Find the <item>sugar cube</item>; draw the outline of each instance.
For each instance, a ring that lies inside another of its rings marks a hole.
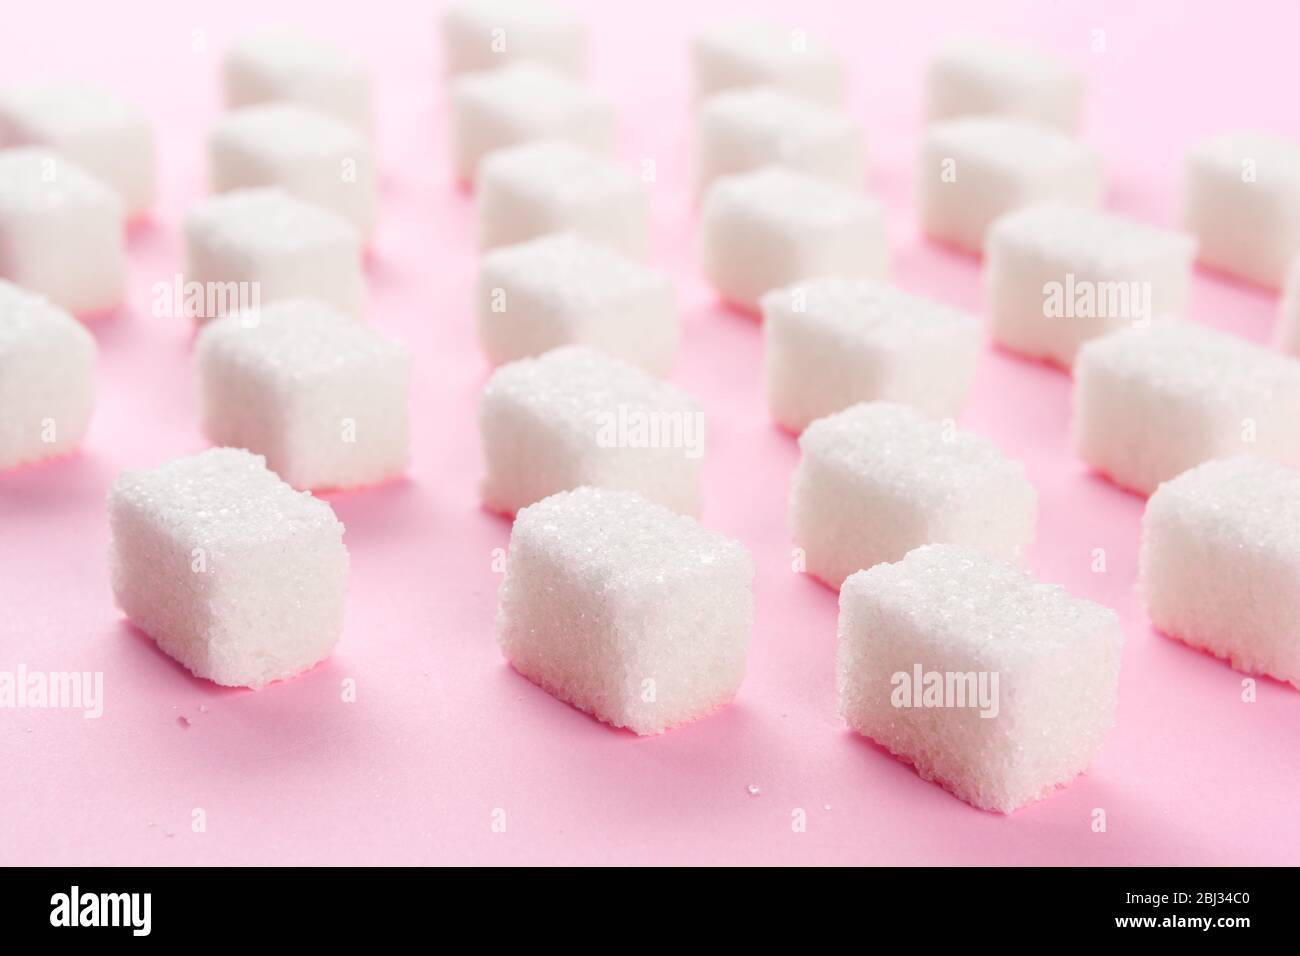
[[[458,0],[447,7],[442,20],[444,59],[449,74],[488,70],[522,61],[541,63],[561,73],[578,78],[586,71],[587,37],[583,22],[571,12],[543,0]]]
[[[740,22],[716,26],[694,36],[691,49],[695,97],[702,100],[724,90],[757,86],[775,86],[805,97],[833,105],[839,105],[844,100],[844,70],[840,57],[801,28],[786,28],[762,22]]]
[[[1236,133],[1217,137],[1191,148],[1186,161],[1183,201],[1184,223],[1199,240],[1199,261],[1234,276],[1274,289],[1282,286],[1288,266],[1300,250],[1300,143],[1268,134]]]
[[[105,90],[74,83],[47,83],[8,88],[0,93],[0,147],[43,144],[72,161],[118,193],[128,219],[144,214],[152,202],[155,190],[155,166],[153,134],[147,117],[133,104]]]
[[[1280,304],[1280,310],[1275,332],[1275,343],[1278,348],[1291,355],[1300,357],[1300,255],[1293,260],[1288,275]]]
[[[795,545],[802,551],[807,571],[836,589],[853,571],[896,560],[923,544],[946,543],[973,546],[1001,560],[1020,563],[1035,535],[1037,496],[1020,463],[1008,459],[988,439],[956,429],[951,421],[939,423],[906,406],[885,402],[862,403],[813,422],[799,438],[801,459],[793,477],[790,495],[790,522]]]
[[[696,114],[695,157],[696,190],[701,193],[717,176],[750,171],[772,163],[852,189],[861,187],[865,169],[865,151],[861,127],[845,112],[773,87],[728,90],[707,99]]]
[[[1035,50],[1018,48],[981,39],[965,39],[947,43],[930,62],[925,81],[926,116],[930,122],[964,116],[995,114],[1015,116],[1071,133],[1078,128],[1082,111],[1085,85],[1081,74],[1061,61]]]
[[[615,137],[615,111],[608,97],[544,67],[529,63],[519,63],[499,69],[464,75],[453,83],[451,96],[453,168],[458,179],[465,182],[477,180],[482,160],[494,150],[542,140],[564,141],[598,156],[612,155]]]
[[[41,297],[0,279],[0,469],[63,454],[78,445],[86,431],[94,403],[94,373],[97,351],[92,335],[68,313]]]
[[[1229,661],[1237,669],[1286,681],[1300,688],[1300,471],[1261,458],[1241,457],[1208,461],[1162,484],[1148,500],[1143,518],[1140,558],[1140,589],[1152,624],[1165,633]]]
[[[1133,325],[1146,325],[1156,318],[1177,316],[1186,308],[1196,241],[1189,235],[1151,227],[1133,220],[1081,206],[1050,202],[1021,208],[997,219],[988,230],[986,245],[986,293],[993,337],[1008,349],[1069,368],[1080,345],[1092,338]]]
[[[972,548],[938,543],[911,551],[903,560],[854,573],[841,590],[837,666],[839,709],[849,726],[914,766],[922,779],[935,782],[977,808],[1005,813],[1047,796],[1082,773],[1094,759],[1115,718],[1123,634],[1114,610],[1070,595],[1062,587],[1038,582],[1025,572]]]
[[[292,196],[278,187],[235,190],[209,197],[194,205],[185,218],[186,279],[203,287],[228,291],[229,295],[207,295],[204,301],[217,303],[197,318],[208,319],[232,310],[226,303],[237,299],[241,307],[293,297],[312,297],[354,315],[361,315],[365,303],[360,234],[350,223],[333,213]]]
[[[981,252],[988,226],[1000,216],[1021,207],[1050,200],[1085,206],[1097,206],[1104,188],[1100,160],[1094,150],[1057,131],[1025,120],[999,116],[957,118],[930,125],[923,138],[918,175],[920,218],[924,231],[930,236],[975,253]]]
[[[269,467],[290,485],[304,489],[347,488],[376,483],[402,472],[407,464],[410,357],[405,348],[333,308],[309,299],[286,299],[249,312],[232,313],[203,327],[195,351],[203,431],[212,443],[244,448],[265,456]]]
[[[1123,487],[1145,495],[1181,472],[1210,459],[1247,453],[1300,465],[1300,362],[1239,339],[1183,321],[1114,333],[1083,345],[1074,366],[1074,442],[1081,460]]]
[[[329,654],[341,635],[349,558],[342,539],[344,529],[328,504],[291,488],[265,466],[264,458],[239,449],[215,448],[147,470],[121,472],[111,487],[108,500],[112,589],[119,607],[168,654],[196,675],[222,685],[258,688],[310,668]]]
[[[740,544],[630,492],[582,488],[552,496],[520,512],[513,526],[498,612],[498,638],[505,656],[517,671],[559,699],[610,724],[642,735],[655,734],[711,713],[731,702],[743,679],[752,622],[753,559]]]
[[[876,280],[829,278],[810,280],[767,293],[762,299],[765,348],[765,382],[768,405],[776,422],[797,433],[814,420],[864,401],[883,400],[909,405],[937,418],[955,418],[965,405],[982,341],[976,318]]]
[[[628,490],[684,514],[698,514],[700,503],[700,475],[705,443],[705,416],[690,395],[636,367],[583,346],[565,346],[535,358],[524,358],[499,367],[487,381],[479,407],[479,421],[486,472],[481,491],[486,507],[510,514],[547,496],[583,485]]]
[[[701,218],[703,271],[726,302],[756,312],[763,293],[807,279],[835,275],[847,278],[885,278],[890,263],[883,210],[879,203],[864,195],[780,167],[770,166],[751,172],[718,178],[706,193]]]
[[[287,101],[243,107],[218,117],[208,139],[212,187],[217,192],[253,187],[276,186],[293,196],[327,209],[351,223],[364,236],[369,236],[374,226],[377,202],[377,178],[375,162],[367,139],[350,125],[315,109]]]
[[[270,30],[242,38],[227,51],[222,64],[222,77],[227,107],[234,108],[274,101],[290,101],[316,108],[341,120],[368,134],[372,128],[370,78],[367,66],[353,54],[311,37],[287,30]]]
[[[648,267],[573,234],[557,233],[487,252],[480,261],[477,312],[479,338],[492,365],[539,354],[565,344],[584,344],[663,376],[671,366],[679,337],[673,285],[666,273]]]
[[[644,183],[630,172],[565,142],[543,141],[500,150],[487,158],[480,168],[476,211],[480,247],[486,248],[517,243],[553,232],[571,232],[635,259],[646,259],[649,249],[649,195]]]
[[[121,303],[126,291],[126,259],[122,201],[114,191],[70,160],[43,147],[33,146],[0,150],[0,275],[74,313],[96,313]]]

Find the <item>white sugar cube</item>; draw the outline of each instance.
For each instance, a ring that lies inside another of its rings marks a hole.
[[[1262,133],[1237,133],[1220,136],[1195,146],[1187,155],[1183,204],[1185,226],[1199,238],[1199,261],[1232,275],[1274,289],[1281,287],[1292,259],[1300,252],[1300,142]]]
[[[1227,660],[1237,669],[1286,681],[1300,688],[1300,472],[1263,459],[1242,457],[1206,462],[1162,484],[1148,500],[1143,519],[1140,559],[1140,587],[1151,623],[1163,632]]]
[[[884,278],[888,271],[889,256],[883,208],[868,196],[771,165],[752,172],[718,178],[706,193],[701,216],[703,270],[723,299],[746,310],[756,311],[762,294],[807,279],[832,275],[847,278]]]
[[[1300,362],[1223,333],[1181,322],[1119,332],[1087,343],[1079,352],[1074,367],[1074,442],[1081,460],[1123,487],[1147,495],[1161,483],[1206,460],[1248,453],[1300,465]]]
[[[610,724],[646,736],[710,714],[730,702],[743,680],[752,622],[753,559],[741,545],[629,492],[583,488],[551,496],[519,513],[512,530],[505,577],[500,590],[498,637],[503,653],[517,671],[559,699]]]
[[[795,545],[802,550],[807,571],[837,589],[852,572],[884,562],[897,561],[914,548],[925,544],[948,543],[973,546],[999,559],[1020,564],[1035,535],[1037,495],[1019,462],[1008,460],[988,439],[956,429],[952,422],[936,423],[910,407],[884,402],[863,403],[811,423],[799,439],[801,458],[790,487],[790,522]]]
[[[1189,235],[1155,228],[1129,219],[1083,207],[1051,202],[1038,204],[1008,213],[994,222],[987,233],[985,274],[987,302],[993,337],[1007,348],[1069,368],[1079,347],[1087,340],[1119,329],[1181,314],[1187,303],[1196,240]]]
[[[541,354],[560,345],[577,344],[589,346],[663,376],[671,366],[679,338],[673,284],[667,275],[572,234],[558,233],[490,251],[480,259],[477,312],[479,338],[492,365]]]
[[[541,140],[563,141],[602,157],[613,153],[616,126],[613,103],[605,96],[546,68],[530,63],[520,63],[500,69],[465,75],[453,82],[451,98],[453,169],[461,181],[475,181],[479,177],[481,161],[495,150]]]
[[[97,350],[93,336],[68,313],[41,297],[0,279],[0,469],[60,455],[77,446],[86,431],[94,403],[94,374]]]
[[[122,472],[111,486],[108,503],[112,586],[118,606],[168,654],[196,675],[222,685],[258,688],[308,669],[330,654],[342,631],[348,555],[342,539],[344,529],[327,503],[292,489],[266,467],[263,458],[238,449],[216,448],[148,470]]]
[[[215,444],[244,448],[265,456],[269,467],[293,487],[306,489],[347,488],[377,483],[401,473],[407,464],[410,357],[406,349],[346,315],[313,300],[290,298],[251,312],[231,314],[205,325],[198,338],[195,351],[203,433]]]
[[[375,221],[377,201],[377,177],[375,161],[368,140],[353,127],[319,110],[297,104],[277,102],[246,107],[228,112],[217,119],[209,136],[208,146],[212,188],[217,192],[254,187],[275,186],[298,198],[327,209],[350,222],[364,236],[370,236]]]
[[[0,276],[50,299],[54,303],[74,313],[96,313],[121,303],[126,291],[126,260],[123,204],[118,194],[71,161],[43,147],[31,146],[0,150]]]
[[[227,107],[236,108],[273,101],[296,102],[332,115],[367,134],[372,128],[370,79],[368,67],[358,58],[348,52],[308,36],[285,30],[272,30],[244,37],[227,51],[222,64],[222,77]]]
[[[968,547],[944,544],[917,548],[898,563],[878,565],[849,577],[841,591],[837,664],[839,708],[848,725],[915,767],[922,779],[935,782],[977,808],[1005,813],[1047,796],[1082,773],[1094,759],[1115,719],[1123,634],[1114,610],[1070,595],[1062,587],[1038,582],[1021,570]]]
[[[765,347],[765,383],[768,404],[775,421],[795,432],[801,432],[810,422],[863,401],[882,400],[909,405],[937,418],[956,418],[965,404],[982,342],[978,321],[973,317],[879,281],[824,278],[800,283],[765,294],[762,301]]]
[[[1081,74],[1061,61],[1035,50],[1023,49],[985,40],[966,39],[949,43],[939,51],[929,65],[925,83],[926,116],[929,121],[944,120],[963,116],[997,114],[1015,116],[1071,133],[1078,128],[1082,111],[1085,85]]]
[[[1083,206],[1098,206],[1104,188],[1100,159],[1094,151],[1063,133],[1023,120],[1008,117],[988,116],[961,118],[933,124],[925,131],[918,174],[920,220],[924,231],[932,237],[973,252],[981,252],[987,228],[996,218],[1021,207],[1051,200]]]
[[[770,86],[725,91],[707,99],[696,114],[695,175],[697,193],[703,191],[717,176],[750,171],[772,163],[852,189],[861,188],[865,171],[865,150],[861,128],[847,113]]]
[[[1278,348],[1293,356],[1300,356],[1300,255],[1293,260],[1288,275],[1280,304],[1279,315],[1275,331],[1275,343]]]
[[[567,75],[581,77],[586,68],[587,40],[584,24],[575,14],[545,0],[458,0],[447,7],[442,20],[444,59],[449,74],[493,69],[523,61],[540,63]]]
[[[294,197],[279,188],[239,189],[210,197],[193,206],[185,218],[186,258],[185,280],[208,289],[204,302],[217,304],[196,318],[209,319],[233,310],[228,303],[237,301],[240,308],[285,298],[312,297],[358,317],[365,307],[360,235],[350,223],[333,213]]]
[[[650,220],[648,191],[640,179],[620,167],[565,142],[545,141],[499,150],[485,160],[480,169],[476,201],[479,244],[483,249],[516,243],[554,232],[571,232],[637,260],[648,257]]]
[[[833,105],[839,105],[844,99],[844,68],[839,56],[799,27],[786,28],[766,23],[742,22],[715,26],[695,36],[691,49],[695,97],[701,100],[724,90],[757,86],[775,86],[805,97]]]
[[[44,144],[95,176],[120,195],[127,218],[134,218],[145,212],[152,202],[155,190],[155,164],[153,135],[148,119],[136,106],[107,91],[70,82],[13,87],[0,92],[0,147]]]
[[[584,485],[627,490],[687,515],[699,513],[700,477],[705,444],[705,419],[697,403],[681,390],[629,364],[582,346],[565,346],[537,358],[522,359],[499,367],[490,377],[479,404],[479,421],[486,473],[481,489],[486,507],[509,514],[550,495]]]

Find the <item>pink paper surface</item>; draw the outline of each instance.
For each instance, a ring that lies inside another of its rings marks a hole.
[[[974,810],[841,725],[832,687],[837,595],[792,569],[784,507],[798,446],[770,423],[762,398],[760,326],[719,306],[695,267],[686,40],[696,28],[745,9],[826,36],[851,65],[851,107],[870,143],[869,190],[886,202],[899,285],[980,312],[980,263],[922,240],[911,215],[924,63],[943,36],[974,31],[1039,45],[1081,67],[1090,79],[1086,137],[1106,159],[1110,207],[1159,224],[1175,223],[1181,157],[1194,140],[1228,129],[1267,128],[1295,137],[1295,5],[1263,2],[737,3],[582,3],[592,39],[590,82],[612,94],[621,115],[621,159],[656,163],[654,260],[676,278],[684,337],[673,380],[699,397],[710,419],[703,522],[741,540],[756,557],[756,616],[748,676],[734,705],[714,717],[651,739],[613,730],[555,700],[511,671],[495,647],[496,551],[508,545],[509,522],[479,509],[475,401],[488,371],[474,338],[470,297],[476,268],[471,197],[450,182],[445,97],[434,9],[423,3],[24,4],[10,10],[0,54],[0,81],[67,75],[89,77],[139,100],[156,122],[162,187],[153,220],[131,231],[131,291],[126,305],[93,325],[100,352],[98,409],[82,451],[67,459],[0,475],[0,669],[103,671],[103,718],[56,710],[0,710],[0,863],[576,863],[1155,864],[1300,863],[1300,691],[1260,678],[1256,703],[1242,702],[1242,673],[1151,631],[1133,592],[1142,500],[1088,474],[1071,452],[1069,376],[987,348],[963,423],[1024,461],[1042,500],[1033,572],[1119,610],[1126,636],[1117,725],[1089,773],[1048,799],[1007,817]],[[381,218],[369,264],[371,323],[414,350],[413,463],[405,481],[328,498],[346,526],[352,565],[345,633],[333,657],[302,677],[256,692],[223,689],[188,675],[114,609],[106,569],[105,491],[116,473],[200,450],[188,324],[151,314],[153,283],[170,282],[182,266],[181,216],[206,190],[205,133],[220,108],[219,55],[235,36],[264,23],[299,24],[358,50],[374,67],[383,181]],[[1198,272],[1189,317],[1264,342],[1276,317],[1276,295]],[[1093,809],[1106,810],[1107,832],[1092,832]],[[1091,571],[1095,548],[1106,549],[1107,572]],[[807,812],[806,833],[791,827],[797,808]],[[356,703],[342,701],[347,678],[356,681]]]

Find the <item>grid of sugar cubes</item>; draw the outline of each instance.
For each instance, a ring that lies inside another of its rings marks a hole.
[[[542,353],[563,345],[581,343],[660,375],[668,372],[678,345],[678,323],[672,281],[668,275],[573,234],[555,233],[490,251],[480,258],[476,310],[479,339],[492,366]]]
[[[146,212],[154,198],[156,179],[153,133],[147,118],[137,106],[110,92],[77,82],[30,84],[0,90],[0,147],[43,144],[74,162],[120,194],[126,218],[135,218]]]
[[[265,466],[264,458],[239,449],[215,448],[150,469],[121,472],[110,489],[108,503],[112,589],[120,609],[166,653],[199,677],[224,685],[257,688],[308,669],[330,654],[341,633],[349,561],[341,524],[328,504],[291,488]]]
[[[978,254],[983,249],[986,230],[999,216],[1025,206],[1052,200],[1090,207],[1098,205],[1104,188],[1100,160],[1093,149],[1058,131],[1026,120],[995,115],[952,119],[930,125],[923,136],[917,180],[919,185],[919,217],[923,231],[932,237]]]
[[[706,437],[704,415],[695,400],[680,389],[636,367],[583,346],[565,346],[535,358],[522,359],[499,367],[485,385],[479,407],[479,422],[486,473],[481,488],[484,505],[494,510],[510,514],[547,496],[584,485],[632,491],[683,514],[697,514],[700,506],[700,477]]]
[[[1195,145],[1186,157],[1183,190],[1183,216],[1185,227],[1199,238],[1199,261],[1226,273],[1273,289],[1281,287],[1291,262],[1300,252],[1300,142],[1264,133],[1227,133]]]
[[[801,457],[791,483],[789,510],[793,543],[802,552],[806,571],[832,587],[838,588],[851,573],[884,562],[897,561],[914,548],[927,544],[948,543],[973,546],[1000,560],[1021,564],[1036,532],[1037,494],[1020,463],[1006,458],[988,439],[957,429],[952,422],[935,422],[910,407],[887,402],[867,402],[812,422],[799,438]]]
[[[290,102],[273,102],[232,110],[217,118],[209,135],[208,148],[211,181],[214,193],[254,187],[280,187],[288,194],[331,211],[351,223],[365,237],[370,235],[375,222],[378,197],[376,164],[368,140],[354,127],[317,109]]]
[[[1300,357],[1300,254],[1293,260],[1289,269],[1279,307],[1279,312],[1274,334],[1274,343],[1277,348],[1292,356]]]
[[[295,102],[330,114],[369,135],[372,128],[370,75],[367,66],[353,54],[313,37],[290,30],[272,29],[243,37],[227,50],[222,62],[222,80],[226,105],[235,108],[274,101]]]
[[[1082,461],[1123,487],[1145,495],[1183,471],[1210,459],[1248,454],[1300,465],[1300,362],[1227,334],[1179,321],[1119,332],[1088,342],[1079,352],[1074,366],[1073,427],[1075,448]]]
[[[840,57],[802,28],[780,26],[766,22],[742,21],[716,25],[699,33],[692,39],[691,52],[694,96],[700,101],[724,90],[760,86],[774,86],[804,97],[832,105],[839,105],[844,99],[844,69]]]
[[[710,714],[731,701],[743,680],[753,618],[753,560],[740,544],[630,492],[582,488],[552,496],[520,512],[513,526],[498,612],[498,640],[505,656],[517,671],[561,700],[608,723],[646,736]]]
[[[616,131],[614,107],[608,97],[564,76],[537,64],[521,62],[507,67],[462,76],[453,81],[451,95],[451,125],[452,163],[455,175],[464,182],[478,181],[482,161],[495,150],[541,140],[564,141],[598,156],[612,156]]]
[[[931,122],[972,115],[1008,115],[1035,122],[1072,134],[1080,124],[1085,88],[1082,74],[1061,61],[1036,50],[1019,48],[984,39],[967,38],[948,42],[935,55],[928,67],[925,78],[925,116]]]
[[[186,283],[197,283],[209,290],[225,290],[224,296],[205,296],[203,314],[195,317],[206,320],[233,310],[228,303],[243,307],[287,298],[312,297],[347,313],[360,316],[364,308],[365,283],[362,268],[362,239],[354,227],[338,215],[294,197],[276,186],[237,190],[208,197],[192,207],[184,218]],[[215,300],[209,309],[207,299]]]
[[[866,195],[776,166],[767,166],[755,171],[718,178],[705,195],[700,224],[702,269],[725,302],[756,312],[763,293],[804,280],[832,274],[846,278],[885,278],[889,268],[889,254],[883,209],[879,203]]]
[[[578,78],[586,71],[587,39],[584,22],[573,13],[545,0],[458,0],[447,6],[442,18],[443,55],[447,72],[452,75],[494,69],[523,61],[543,64],[563,74]]]
[[[771,415],[781,426],[798,433],[814,420],[864,401],[883,400],[909,405],[937,419],[957,417],[965,405],[983,340],[977,319],[932,300],[910,294],[879,280],[820,278],[775,290],[762,297],[765,391]]]
[[[554,232],[571,232],[637,260],[647,258],[650,245],[650,212],[648,191],[644,182],[628,170],[563,141],[540,141],[493,152],[480,166],[476,198],[478,242],[485,249],[521,242]]]
[[[1233,667],[1249,673],[1264,674],[1300,687],[1300,471],[1263,459],[1243,456],[1206,462],[1162,484],[1149,499],[1143,516],[1139,582],[1148,617],[1157,629],[1230,662]]]
[[[969,547],[942,544],[917,548],[900,561],[857,572],[846,581],[840,595],[837,682],[839,709],[849,726],[914,766],[923,779],[933,781],[978,808],[1005,813],[1047,796],[1085,770],[1097,754],[1115,719],[1123,634],[1114,610],[1071,596],[1059,586],[1039,582],[1020,569]],[[938,675],[942,691],[926,700],[927,675]]]
[[[852,189],[861,188],[867,164],[862,129],[849,114],[775,87],[760,87],[728,90],[709,98],[700,107],[695,117],[695,187],[698,194],[719,176],[750,171],[772,163]]]
[[[97,348],[93,336],[67,312],[42,297],[0,279],[0,469],[61,455],[78,446],[85,433],[94,407],[94,383]]]
[[[78,165],[43,146],[26,146],[0,150],[0,277],[49,298],[54,303],[74,313],[97,313],[119,305],[126,292],[126,258],[123,202],[117,193]]]
[[[1145,325],[1157,319],[1181,316],[1188,300],[1195,240],[1191,235],[1157,228],[1107,212],[1051,201],[1011,212],[995,221],[987,233],[985,277],[987,307],[994,339],[1013,351],[1069,368],[1080,345],[1092,338],[1133,325]]]
[[[265,456],[269,467],[289,484],[302,489],[348,488],[374,484],[402,473],[408,461],[410,358],[407,349],[350,316],[311,299],[289,299],[219,318],[203,327],[196,342],[195,357],[203,432],[213,444],[240,447]]]

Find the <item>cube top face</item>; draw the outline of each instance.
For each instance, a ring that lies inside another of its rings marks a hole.
[[[723,135],[759,153],[796,155],[803,149],[841,141],[847,136],[857,135],[858,128],[851,118],[841,111],[775,87],[729,89],[713,96],[702,104],[697,118],[701,129]]]
[[[1189,234],[1156,228],[1127,218],[1081,206],[1058,202],[1045,202],[1013,211],[995,221],[986,236],[990,254],[1003,250],[1067,271],[1079,273],[1080,278],[1121,276],[1154,280],[1164,275],[1167,269],[1190,270],[1196,247],[1196,239]]]
[[[926,80],[927,117],[931,120],[940,120],[962,115],[983,114],[1011,114],[1046,123],[1068,131],[1077,127],[1084,88],[1083,76],[1062,62],[1036,50],[1020,48],[986,40],[966,39],[949,43],[939,50],[930,65]]]
[[[292,31],[272,30],[245,37],[228,50],[223,61],[223,75],[227,105],[237,107],[275,100],[290,100],[309,104],[333,114],[363,131],[368,130],[370,123],[370,82],[367,68],[361,60],[344,50]]]
[[[81,210],[92,209],[106,212],[111,216],[121,220],[124,212],[121,200],[117,194],[79,166],[45,147],[29,146],[0,150],[0,217],[11,216],[24,218],[59,213],[75,215]]]
[[[544,66],[527,62],[519,62],[498,69],[461,76],[453,83],[452,96],[457,108],[484,111],[500,121],[519,129],[549,131],[561,129],[592,113],[613,112],[609,100],[602,95]]]
[[[279,188],[255,188],[237,190],[209,197],[196,204],[186,215],[185,230],[188,243],[222,248],[236,255],[267,256],[286,255],[313,248],[342,246],[355,249],[359,264],[361,243],[358,231],[343,218],[311,204],[295,198]]]
[[[241,107],[219,116],[213,125],[209,140],[214,149],[235,149],[273,164],[304,158],[347,156],[357,159],[368,159],[371,151],[368,144],[355,127],[313,107],[291,102],[271,102]]]
[[[1065,134],[1025,120],[1000,116],[975,116],[942,121],[929,127],[924,138],[927,157],[950,157],[957,162],[959,180],[964,164],[973,164],[980,174],[1025,183],[1050,184],[1061,178],[1088,171],[1100,179],[1100,162],[1093,150]]]
[[[796,94],[833,105],[840,104],[844,95],[843,68],[838,56],[803,30],[759,22],[741,22],[711,28],[698,34],[692,41],[696,98],[703,98],[726,89],[767,85],[777,85]]]
[[[878,220],[883,216],[879,204],[868,197],[777,166],[768,166],[752,172],[719,178],[706,194],[704,217],[727,216],[744,221],[757,228],[779,231],[790,228],[814,231],[833,231],[853,225],[865,219]]]
[[[95,87],[73,83],[49,83],[12,87],[0,91],[0,143],[38,142],[61,148],[103,131],[126,126],[147,127],[147,121],[143,113],[131,103],[113,94]]]
[[[579,201],[595,202],[602,198],[642,192],[641,184],[631,173],[572,144],[556,141],[540,141],[495,151],[485,158],[479,169],[479,182],[484,191],[503,186],[513,193],[560,207]]]
[[[443,18],[444,50],[448,70],[453,74],[499,68],[522,60],[539,62],[571,76],[580,77],[586,70],[586,36],[584,24],[576,15],[556,5],[538,0],[462,0],[448,6]]]
[[[666,274],[625,257],[603,246],[570,233],[555,233],[517,244],[498,248],[485,253],[481,260],[482,285],[487,288],[503,287],[551,310],[590,315],[593,319],[606,318],[597,314],[627,297],[651,293],[671,293],[671,281]]]
[[[0,279],[0,358],[41,342],[51,346],[72,338],[95,351],[94,337],[71,315],[42,296],[28,291],[8,281]]]
[[[182,545],[205,548],[211,556],[239,553],[257,547],[272,546],[302,535],[335,528],[341,537],[342,527],[329,505],[304,492],[297,492],[266,467],[264,458],[241,449],[215,448],[147,470],[122,472],[110,490],[110,503],[148,515],[158,529]]]

